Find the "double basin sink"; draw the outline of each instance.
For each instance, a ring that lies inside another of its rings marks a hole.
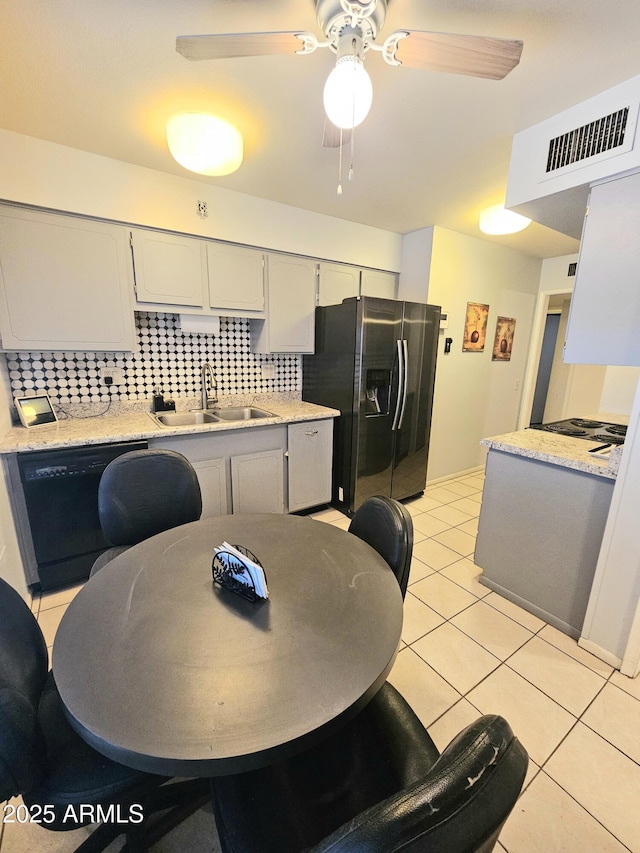
[[[171,427],[195,425],[200,425],[223,422],[235,422],[274,417],[273,413],[251,406],[243,407],[230,407],[207,411],[202,410],[179,412],[164,412],[151,414],[152,420],[162,427]]]

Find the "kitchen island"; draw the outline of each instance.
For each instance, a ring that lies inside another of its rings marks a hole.
[[[608,456],[595,456],[588,452],[602,444],[530,429],[484,439],[481,443],[489,448],[474,562],[483,569],[482,583],[572,637],[578,638],[581,632],[619,463],[622,447],[612,448]]]

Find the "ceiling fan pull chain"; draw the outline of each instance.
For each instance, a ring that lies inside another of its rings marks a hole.
[[[355,127],[351,128],[350,151],[350,167],[348,175],[348,179],[350,182],[353,181],[354,175],[354,167],[353,169],[354,161],[355,139]]]
[[[343,130],[344,129],[340,128],[340,134],[339,157],[339,177],[337,191],[337,195],[342,195],[342,165],[343,143]]]

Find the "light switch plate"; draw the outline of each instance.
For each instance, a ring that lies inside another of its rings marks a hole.
[[[276,375],[276,371],[275,364],[269,363],[262,365],[262,379],[275,379]]]

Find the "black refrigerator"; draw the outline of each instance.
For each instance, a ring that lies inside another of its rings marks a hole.
[[[303,356],[302,400],[339,409],[342,415],[335,422],[332,500],[334,505],[351,514],[371,495],[382,495],[401,500],[421,493],[425,488],[440,318],[440,307],[364,296],[346,299],[339,305],[316,308],[315,354]]]

